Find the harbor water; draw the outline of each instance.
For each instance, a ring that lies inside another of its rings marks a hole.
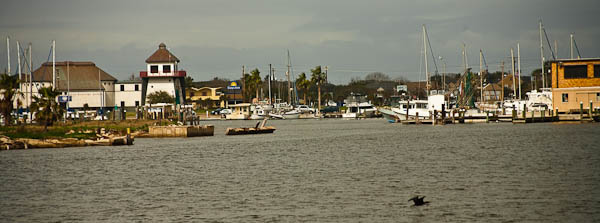
[[[490,222],[600,222],[600,124],[562,124],[540,123],[523,125],[503,124],[472,124],[439,126],[390,124],[381,119],[365,120],[284,120],[267,122],[277,128],[274,134],[231,136],[224,136],[225,127],[255,126],[256,121],[213,121],[205,124],[215,124],[215,137],[136,139],[135,145],[122,147],[97,147],[0,151],[0,222],[175,222]],[[416,195],[425,196],[430,205],[414,207],[407,200]]]

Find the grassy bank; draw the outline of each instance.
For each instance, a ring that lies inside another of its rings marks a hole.
[[[125,121],[92,121],[80,122],[75,124],[71,123],[58,123],[57,125],[48,127],[47,131],[44,131],[44,126],[34,125],[4,126],[0,127],[0,135],[4,135],[13,139],[18,138],[44,139],[63,138],[92,139],[96,137],[96,129],[105,127],[106,131],[117,132],[121,134],[126,134],[128,128],[130,128],[132,132],[137,131],[148,131],[148,126],[153,125],[157,122],[153,120],[127,120]],[[163,126],[170,123],[163,121]]]

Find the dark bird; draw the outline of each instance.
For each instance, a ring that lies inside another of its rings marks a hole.
[[[407,201],[413,201],[414,203],[413,207],[414,206],[420,206],[430,203],[429,201],[424,201],[425,196],[422,197],[416,196],[412,198]]]

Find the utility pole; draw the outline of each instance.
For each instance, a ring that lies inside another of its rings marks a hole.
[[[521,64],[520,49],[520,45],[521,44],[517,43],[517,49],[518,67],[518,71],[519,81],[518,79],[519,85],[519,100],[522,100],[521,94],[522,96],[521,81]]]
[[[558,49],[557,40],[554,40],[555,51],[554,49],[556,57],[556,59],[560,59],[558,57]]]
[[[53,80],[52,85],[52,89],[55,90],[56,88],[56,76],[55,59],[55,40],[53,40],[52,43],[52,76]]]
[[[245,67],[243,64],[242,69],[242,75],[241,79],[242,85],[242,92],[241,90],[242,96],[242,102],[244,101],[245,97],[245,90],[246,92],[245,83]]]
[[[480,70],[479,74],[480,84],[480,108],[481,108],[484,101],[483,96],[483,90],[484,92],[483,85],[483,54],[481,48],[480,51]]]
[[[516,99],[517,94],[516,93],[516,81],[515,64],[514,52],[513,48],[510,49],[511,55],[512,70],[513,90],[513,99]]]

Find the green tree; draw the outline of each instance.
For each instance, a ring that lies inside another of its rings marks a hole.
[[[0,94],[2,98],[0,98],[0,112],[3,116],[5,125],[9,125],[12,124],[12,118],[11,114],[13,110],[13,102],[17,96],[22,94],[17,90],[19,87],[20,81],[16,75],[12,76],[8,74],[2,74],[0,77]]]
[[[260,71],[257,69],[255,69],[251,71],[250,81],[249,82],[251,86],[253,86],[256,92],[256,97],[258,100],[259,96],[259,91],[260,87],[263,83],[263,82],[260,76]]]
[[[305,73],[303,71],[296,80],[296,87],[303,91],[303,98],[304,104],[307,104],[306,97],[307,99],[307,92],[311,84],[312,84],[310,80],[308,80]]]
[[[317,85],[318,91],[318,106],[319,112],[321,109],[321,86],[325,83],[327,82],[327,75],[321,71],[321,66],[316,66],[315,69],[311,69],[312,76],[311,77],[311,82]]]
[[[184,86],[186,90],[191,88],[192,86],[193,88],[193,82],[195,80],[191,77],[190,76],[186,76],[184,80]]]
[[[44,130],[46,131],[48,126],[51,126],[63,116],[64,110],[57,101],[56,97],[60,95],[60,92],[54,90],[50,87],[45,87],[38,90],[39,95],[33,95],[33,101],[31,105],[31,110],[36,112],[35,117],[38,122],[44,125]]]
[[[148,100],[148,103],[152,104],[163,103],[173,103],[175,102],[175,98],[166,92],[164,91],[158,91],[152,93],[147,96]]]

